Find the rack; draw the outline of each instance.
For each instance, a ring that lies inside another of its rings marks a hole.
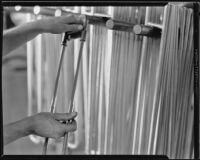
[[[94,25],[100,25],[108,28],[108,29],[120,31],[128,32],[143,36],[154,37],[160,37],[161,33],[161,29],[155,26],[150,26],[141,24],[137,24],[129,23],[127,22],[114,19],[113,20],[110,16],[102,14],[94,15],[90,15],[86,13],[85,14],[75,13],[72,11],[68,11],[61,9],[50,8],[44,7],[34,6],[36,7],[22,7],[18,9],[17,9],[14,7],[4,7],[4,10],[12,12],[17,12],[30,13],[43,15],[50,16],[56,16],[56,12],[60,10],[59,15],[66,15],[70,14],[81,15],[85,15],[87,18],[89,22],[89,24]]]

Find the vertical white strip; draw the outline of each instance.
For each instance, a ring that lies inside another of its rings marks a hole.
[[[105,55],[105,62],[104,71],[105,81],[104,79],[105,83],[105,88],[106,94],[105,92],[106,110],[106,116],[105,133],[104,150],[104,154],[106,154],[106,152],[108,149],[107,142],[110,137],[107,137],[108,127],[109,108],[109,96],[110,80],[110,73],[111,61],[112,53],[113,37],[113,32],[112,30],[108,30],[107,33],[107,51]],[[114,7],[109,7],[108,9],[108,13],[112,18],[114,14]]]
[[[90,116],[91,108],[90,110],[91,106],[91,76],[92,55],[93,51],[92,47],[93,43],[93,36],[94,32],[93,25],[90,25],[89,28],[90,41],[89,48],[90,53],[89,54],[89,72],[88,77],[89,75],[88,80],[88,95],[87,100],[88,104],[87,108],[88,107],[87,111],[88,117],[85,118],[87,118],[86,125],[84,125],[88,127],[86,127],[86,131],[85,134],[86,132],[85,146],[85,150],[86,154],[89,154],[90,152],[89,144],[90,140]],[[94,11],[94,7],[91,7],[91,12],[93,15]]]
[[[74,98],[74,102],[71,103],[74,103],[74,107],[72,108],[77,111],[79,107],[83,107],[81,106],[79,106],[81,99],[79,99],[80,97],[80,93],[77,92],[80,92],[80,85],[79,78],[80,80],[80,75],[78,75],[77,85]],[[80,45],[80,39],[75,39],[74,42],[74,76],[75,74],[75,73],[77,69],[78,57]],[[78,134],[79,136],[80,132],[79,126],[77,130],[77,131],[73,133],[75,137],[74,143],[69,143],[68,141],[68,146],[73,149],[77,147],[79,143],[79,139]],[[80,7],[74,7],[74,8],[73,12],[75,13],[79,13]],[[78,116],[77,119],[78,124],[81,126],[81,116]],[[80,74],[79,72],[78,74]]]
[[[141,152],[141,146],[142,140],[143,136],[142,138],[143,128],[143,126],[144,122],[143,124],[144,118],[144,111],[146,98],[145,93],[146,95],[146,84],[144,84],[145,86],[144,90],[144,94],[142,104],[141,108],[142,106],[142,110],[141,113],[142,111],[141,118],[141,119],[139,127],[140,127],[139,132],[139,143],[138,150],[137,154],[144,154],[142,153]]]
[[[83,92],[84,96],[83,94],[84,100],[84,124],[85,134],[84,132],[85,136],[85,144],[86,142],[88,131],[88,114],[89,116],[88,111],[88,97],[87,99],[88,95],[88,67],[87,67],[89,62],[87,58],[88,58],[88,50],[87,45],[88,47],[87,42],[88,44],[87,40],[85,43],[86,43],[83,49],[83,54],[82,58],[83,66]]]
[[[37,36],[36,39],[36,61],[37,67],[36,65],[37,70],[36,68],[37,74],[37,112],[41,112],[42,110],[42,48],[41,44],[42,42],[42,38],[41,34]],[[37,19],[41,19],[41,16],[38,16]]]
[[[89,70],[88,65],[89,61],[88,60],[88,54],[89,56],[88,51],[90,50],[86,47],[88,47],[88,43],[90,43],[90,39],[89,37],[89,42],[86,40],[83,50],[82,60],[83,72],[83,89],[84,105],[84,122],[83,129],[86,131],[84,132],[85,138],[84,136],[85,140],[85,153],[88,154],[89,154],[88,146],[89,136],[89,129],[88,131],[89,122],[88,117],[89,115],[88,106],[89,108],[88,103],[88,68]],[[81,9],[81,13],[84,14],[86,14],[85,9],[85,7],[82,7]],[[89,31],[90,31],[88,28],[87,33],[89,35],[90,35]],[[88,27],[89,29],[89,26]]]
[[[103,92],[102,94],[103,86],[103,70],[102,72],[103,64],[102,65],[103,58],[104,56],[102,55],[100,62],[100,77],[99,75],[100,80],[99,87],[100,87],[99,94],[99,102],[98,107],[99,105],[98,112],[99,112],[98,119],[98,135],[97,152],[95,153],[100,154],[101,154],[100,152],[101,150],[100,151],[101,145],[101,140],[102,142],[101,138],[101,134],[102,126],[101,127],[102,121],[102,99],[103,101],[102,96]],[[102,49],[101,49],[101,52],[104,50]],[[104,53],[98,53],[100,54],[104,54]]]
[[[156,154],[156,149],[157,141],[158,131],[158,127],[160,115],[160,113],[159,115],[160,111],[161,99],[159,99],[158,113],[158,115],[156,123],[155,136],[155,138],[153,146],[153,153],[151,154]]]
[[[137,93],[136,106],[136,110],[135,112],[136,114],[134,122],[134,129],[133,140],[132,153],[135,154],[135,149],[136,137],[137,131],[138,117],[139,107],[140,107],[139,105],[140,99],[141,85],[142,85],[144,84],[141,84],[142,77],[143,65],[144,55],[143,51],[142,53],[140,67],[139,74],[138,89]],[[142,50],[144,50],[144,48],[147,42],[147,38],[145,37],[143,37],[143,41],[142,48],[143,46]]]
[[[139,128],[140,126],[139,137],[139,145],[138,154],[141,154],[141,149],[142,137],[143,127],[144,115],[144,111],[146,98],[145,93],[146,95],[146,83],[142,85],[145,85],[143,95],[144,93],[143,98],[142,107],[141,105],[142,109],[141,113],[142,111],[140,124]],[[145,55],[147,51],[146,48],[148,44],[147,43],[148,42],[146,37],[144,41],[147,42],[145,43],[143,43],[142,51],[142,55]],[[146,7],[145,22],[145,24],[147,24],[149,19],[149,7]]]
[[[32,63],[33,59],[33,49],[32,42],[30,41],[28,42],[27,43],[27,78],[28,94],[28,116],[32,115],[32,71],[33,61]],[[27,14],[26,19],[27,17],[27,22],[31,21],[31,14]]]
[[[150,125],[150,133],[148,145],[148,149],[147,154],[155,154],[154,152],[152,153],[150,152],[151,148],[151,144],[153,139],[153,134],[152,136],[153,129],[154,119],[156,118],[155,115],[155,110],[156,100],[160,97],[157,97],[158,83],[160,71],[161,66],[162,54],[163,51],[161,49],[163,44],[162,43],[162,38],[160,44],[159,58],[157,67],[156,72],[156,83],[155,81],[156,86],[153,99],[153,106],[151,118]],[[166,10],[164,10],[164,20],[162,25],[162,29],[164,24],[165,24]],[[154,140],[154,144],[155,146],[155,142]],[[149,8],[148,11],[149,13]],[[159,118],[158,116],[157,118]],[[156,120],[158,121],[158,119]],[[158,122],[156,123],[158,124]],[[158,113],[159,115],[159,112]],[[156,139],[156,136],[155,137]]]
[[[157,115],[156,127],[155,132],[153,148],[153,153],[150,153],[151,145],[153,137],[152,138],[153,123],[154,123],[153,119],[155,119],[155,114],[154,116],[155,110],[156,100],[161,97],[157,97],[158,87],[158,83],[161,66],[161,62],[163,55],[163,48],[162,46],[166,44],[163,44],[163,36],[162,34],[161,39],[160,45],[159,58],[158,65],[156,73],[156,80],[155,84],[156,84],[155,92],[153,102],[153,111],[152,111],[153,113],[151,119],[150,129],[150,133],[148,149],[148,154],[155,154],[156,150],[157,139],[158,125],[160,114],[160,102],[159,100],[159,104],[158,108],[159,107]],[[164,13],[164,18],[162,28],[164,32],[164,27],[166,22],[167,14],[167,9],[165,6]]]

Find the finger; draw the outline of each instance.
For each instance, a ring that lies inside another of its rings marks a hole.
[[[67,24],[66,27],[67,30],[64,32],[77,32],[82,30],[83,29],[83,25],[71,24],[72,25]]]
[[[71,123],[63,124],[61,124],[65,133],[68,132],[72,132],[76,130],[77,128],[77,124],[75,120],[74,119]]]
[[[62,15],[62,19],[63,19],[65,23],[70,24],[83,24],[85,19],[85,16],[80,15],[70,14],[71,15],[63,16]]]
[[[73,119],[77,116],[77,112],[72,112],[71,114],[69,113],[55,113],[54,116],[55,119],[61,121],[67,121],[71,119]]]

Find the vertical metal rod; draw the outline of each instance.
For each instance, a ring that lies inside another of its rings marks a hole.
[[[56,96],[57,94],[58,85],[60,74],[62,64],[65,50],[67,40],[66,42],[66,35],[65,33],[64,39],[62,45],[61,53],[59,61],[58,69],[57,73],[56,78],[54,89],[53,95],[51,103],[51,107],[50,112],[53,113],[55,109]],[[47,151],[48,139],[48,137],[46,137],[45,140],[43,147],[43,155],[46,155]]]
[[[73,109],[73,104],[75,92],[77,82],[78,74],[80,66],[81,59],[82,55],[83,47],[86,35],[86,25],[85,28],[82,32],[81,38],[80,42],[81,40],[80,48],[79,52],[77,65],[76,69],[75,78],[74,80],[72,93],[70,101],[69,113],[71,113]],[[62,152],[65,156],[66,153],[68,153],[68,147],[67,149],[68,139],[68,133],[67,131],[64,137],[63,147]]]

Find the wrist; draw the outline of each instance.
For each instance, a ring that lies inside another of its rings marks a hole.
[[[32,25],[33,31],[34,32],[37,34],[40,34],[45,32],[45,27],[42,22],[41,20],[37,20],[30,23],[31,27]]]
[[[47,20],[42,19],[44,20],[38,20],[34,22],[35,27],[36,31],[40,34],[41,33],[49,33],[49,26],[46,21]]]
[[[24,136],[27,136],[34,133],[34,120],[33,116],[31,116],[26,118],[22,121],[24,121],[23,124],[25,129],[24,132]]]

